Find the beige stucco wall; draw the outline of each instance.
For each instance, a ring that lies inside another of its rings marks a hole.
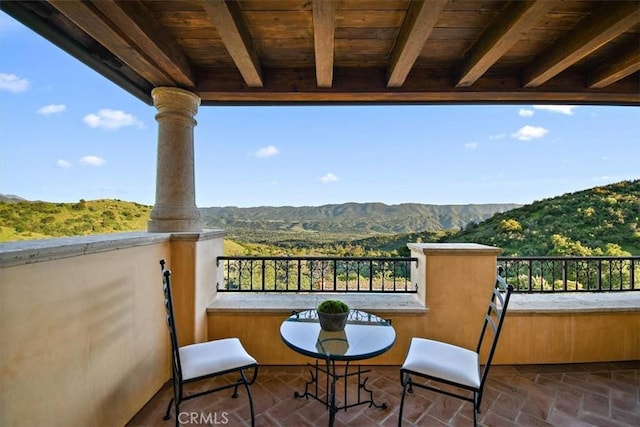
[[[209,231],[200,233],[133,233],[0,244],[0,426],[116,426],[126,424],[170,378],[170,351],[161,286],[160,259],[166,259],[173,273],[177,320],[181,341],[191,342],[207,338],[206,308],[215,289],[215,257],[222,254],[223,231]]]
[[[209,339],[217,339],[235,336],[239,338],[247,350],[260,364],[269,365],[302,365],[313,360],[296,353],[283,343],[279,333],[281,323],[291,314],[290,310],[279,310],[281,311],[241,313],[209,313]],[[391,350],[383,355],[367,360],[365,364],[395,365],[399,364],[406,354],[410,337],[422,332],[424,323],[420,319],[424,320],[424,315],[394,315],[390,316],[380,312],[384,318],[391,319],[396,332],[396,342]]]
[[[510,314],[507,318],[493,364],[542,364],[640,360],[640,311],[621,313],[590,313],[559,315]],[[283,344],[279,334],[280,324],[290,315],[288,311],[277,313],[209,313],[209,338],[214,339],[232,336],[239,337],[247,349],[261,364],[276,365],[305,364],[311,360],[297,354]],[[396,342],[393,348],[384,355],[365,361],[369,364],[402,365],[412,336],[429,337],[432,329],[431,308],[428,314],[381,314],[386,318],[390,318],[397,334]],[[464,325],[457,322],[446,328],[454,337],[460,329],[472,335],[473,344],[467,348],[474,348],[478,337],[480,323]],[[440,328],[440,333],[445,334],[444,328]],[[444,341],[453,342],[445,337]]]
[[[508,314],[494,361],[498,364],[538,364],[577,363],[630,360],[640,360],[640,308],[632,311],[611,312],[607,311],[595,312],[577,312],[562,314],[540,313],[521,313],[514,311]]]
[[[0,268],[0,369],[2,376],[0,403],[0,426],[109,426],[124,425],[170,377],[168,342],[160,283],[159,259],[170,255],[169,239],[157,243]]]

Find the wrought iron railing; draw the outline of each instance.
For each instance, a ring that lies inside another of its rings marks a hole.
[[[411,263],[417,263],[419,259],[410,257],[328,257],[282,256],[252,257],[246,256],[221,256],[216,259],[218,267],[223,269],[222,282],[217,283],[218,291],[240,292],[244,291],[275,292],[381,292],[416,293],[417,284],[411,282]]]
[[[221,256],[216,258],[218,267],[222,269],[222,282],[217,283],[218,291],[241,292],[245,291],[274,292],[383,292],[416,293],[418,283],[411,283],[411,264],[419,262],[417,258],[409,257],[329,257],[283,256],[256,257],[250,256]],[[618,257],[530,257],[498,257],[498,266],[503,267],[502,274],[510,284],[514,286],[516,292],[525,293],[629,291],[640,291],[640,256]]]
[[[498,257],[498,265],[504,269],[503,275],[509,284],[514,285],[515,291],[524,293],[565,292],[636,291],[640,290],[640,256],[618,257],[603,256],[575,257],[532,257]]]

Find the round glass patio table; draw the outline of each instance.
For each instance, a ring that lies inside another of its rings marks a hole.
[[[355,371],[349,371],[351,361],[365,360],[384,353],[392,347],[395,341],[396,333],[390,322],[368,312],[357,310],[351,310],[344,330],[335,332],[323,330],[320,326],[316,309],[299,312],[295,312],[282,323],[280,331],[283,342],[296,352],[317,359],[311,370],[311,379],[306,382],[304,393],[294,392],[296,398],[313,398],[323,403],[329,411],[329,427],[333,426],[337,412],[355,406],[364,404],[381,409],[387,408],[386,403],[379,404],[374,401],[372,390],[366,387],[368,378],[363,375],[371,371],[358,365]],[[357,399],[354,403],[349,401],[347,385],[349,377],[357,377]],[[336,382],[343,378],[342,397],[340,404],[336,398]],[[319,388],[320,373],[326,375],[325,394]],[[336,361],[346,361],[343,366],[344,371],[340,373],[336,366]],[[322,359],[325,363],[318,363]]]
[[[351,310],[344,331],[332,332],[321,329],[318,319],[317,311],[313,309],[300,312],[293,314],[282,323],[280,331],[283,342],[294,351],[313,358],[342,361],[365,360],[383,354],[393,346],[396,337],[396,333],[390,322],[375,315],[361,310]]]

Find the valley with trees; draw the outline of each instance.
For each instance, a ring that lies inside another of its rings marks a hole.
[[[527,204],[448,205],[352,203],[314,207],[267,207],[245,208],[229,207],[201,208],[201,214],[207,228],[226,229],[225,255],[281,255],[408,256],[407,242],[475,242],[504,248],[504,255],[532,256],[571,255],[603,255],[620,256],[640,254],[640,180],[631,180],[565,194]],[[14,196],[0,196],[0,242],[145,230],[152,206],[118,200],[81,200],[76,203],[55,203],[24,200]]]

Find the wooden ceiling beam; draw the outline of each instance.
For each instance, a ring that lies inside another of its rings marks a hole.
[[[511,3],[501,15],[483,34],[471,49],[462,64],[459,78],[456,87],[470,87],[515,44],[520,40],[521,36],[529,30],[547,14],[559,2],[555,1],[524,1]]]
[[[93,2],[94,7],[117,26],[123,34],[127,34],[129,39],[137,46],[139,51],[143,52],[152,59],[179,85],[185,88],[195,88],[195,81],[189,61],[183,51],[152,16],[143,4],[138,1],[118,1],[110,0],[106,1]]]
[[[119,28],[105,18],[103,14],[96,8],[94,2],[87,2],[56,0],[50,0],[49,3],[85,32],[146,80],[155,86],[172,86],[178,84],[172,78],[161,70],[145,53],[140,51],[137,47],[129,38],[125,37]]]
[[[629,52],[611,61],[606,61],[591,74],[588,79],[587,87],[591,89],[597,89],[606,87],[613,83],[626,77],[640,70],[640,51],[637,46],[632,46]]]
[[[404,20],[397,40],[391,55],[389,66],[387,70],[387,87],[392,88],[396,88],[402,86],[437,22],[441,13],[448,1],[448,0],[411,1],[406,16]]]
[[[215,0],[205,0],[204,5],[209,18],[215,26],[227,50],[244,79],[246,83],[249,87],[263,87],[262,73],[259,58],[252,44],[252,40],[246,24],[238,5],[235,1]]]
[[[624,1],[611,4],[605,3],[601,9],[595,11],[583,21],[579,23],[576,29],[549,49],[524,70],[524,87],[529,88],[538,87],[631,28],[640,22],[640,2],[634,1]]]
[[[407,104],[442,105],[459,104],[463,105],[478,104],[534,104],[553,103],[578,105],[583,104],[611,105],[615,106],[626,105],[638,105],[638,98],[632,94],[606,93],[596,93],[586,97],[584,91],[550,92],[543,91],[537,92],[507,92],[503,91],[489,92],[474,92],[462,93],[446,91],[442,92],[397,92],[381,91],[364,93],[360,92],[319,93],[301,92],[274,92],[270,91],[257,93],[239,92],[235,91],[227,92],[223,91],[213,92],[206,90],[201,90],[196,93],[201,97],[203,106],[223,105],[300,105],[304,104],[313,105],[346,105],[350,104],[365,105],[390,105]]]
[[[314,40],[315,62],[317,86],[321,88],[330,88],[333,83],[334,49],[335,25],[335,13],[336,5],[335,0],[313,0],[313,22]]]
[[[447,72],[424,69],[414,69],[402,88],[390,89],[386,87],[386,70],[382,67],[358,68],[334,68],[334,83],[332,88],[322,89],[317,87],[315,69],[310,67],[297,69],[283,68],[274,69],[264,68],[264,88],[246,88],[242,77],[236,70],[202,69],[198,71],[199,83],[196,93],[201,97],[203,105],[227,105],[271,103],[287,104],[308,103],[314,104],[373,103],[423,103],[427,104],[448,103],[561,103],[584,104],[640,105],[640,83],[630,78],[619,81],[603,90],[585,90],[583,73],[567,73],[545,86],[544,90],[522,88],[520,78],[513,73],[497,76],[484,76],[471,88],[454,88]]]

